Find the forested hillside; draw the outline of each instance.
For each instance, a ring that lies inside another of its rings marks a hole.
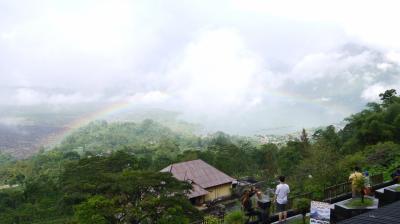
[[[220,132],[212,135],[205,136],[176,132],[149,119],[139,123],[108,123],[104,121],[93,122],[71,134],[57,147],[50,151],[43,151],[27,159],[16,160],[6,155],[0,156],[0,177],[1,185],[13,185],[14,187],[0,190],[0,223],[187,223],[202,215],[195,210],[182,195],[190,188],[187,184],[176,181],[168,174],[157,172],[172,162],[201,159],[234,177],[253,176],[273,185],[277,175],[285,175],[294,192],[314,191],[318,197],[324,187],[346,180],[351,168],[357,164],[372,173],[385,172],[386,178],[400,163],[400,99],[395,90],[389,90],[380,95],[381,102],[368,104],[364,110],[347,118],[347,125],[340,131],[331,126],[318,130],[314,133],[303,132],[301,136],[282,147],[271,144],[260,145],[246,137],[232,136]]]

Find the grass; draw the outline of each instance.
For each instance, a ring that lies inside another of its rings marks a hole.
[[[397,187],[393,189],[396,190],[394,191],[400,192],[400,186]]]
[[[373,199],[368,198],[364,198],[364,202],[361,201],[361,198],[355,198],[357,199],[352,199],[348,202],[345,205],[351,208],[358,207],[368,207],[373,205],[374,203]]]

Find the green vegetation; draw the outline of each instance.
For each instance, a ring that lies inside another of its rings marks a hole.
[[[311,200],[306,198],[299,198],[295,200],[294,201],[294,208],[302,214],[302,216],[303,224],[307,223],[306,222],[306,217],[305,217],[307,212],[308,212],[310,208]]]
[[[226,224],[241,224],[245,222],[245,217],[243,212],[241,211],[235,211],[230,213],[225,217],[224,222]]]
[[[220,219],[217,218],[217,217],[210,215],[208,215],[204,217],[204,221],[205,220],[207,224],[219,224],[221,223]]]
[[[128,122],[109,123],[104,121],[96,121],[74,132],[53,150],[40,152],[26,159],[17,160],[3,154],[0,155],[0,185],[17,185],[17,187],[0,190],[0,223],[148,223],[187,223],[202,216],[183,196],[191,187],[186,183],[179,182],[168,174],[158,172],[171,163],[196,159],[201,159],[230,175],[235,177],[252,176],[264,181],[268,186],[275,186],[277,175],[286,175],[293,194],[313,191],[315,196],[321,198],[324,187],[347,180],[351,169],[356,165],[369,170],[371,174],[383,172],[386,178],[400,165],[400,99],[392,89],[381,94],[381,102],[368,104],[366,109],[346,119],[347,125],[340,131],[331,126],[318,130],[310,136],[304,131],[299,138],[288,142],[285,146],[279,147],[273,144],[259,144],[250,138],[230,135],[220,132],[201,137],[187,132],[174,131],[152,120],[147,120],[138,123]],[[232,219],[240,214],[232,213]]]
[[[364,207],[368,207],[373,205],[374,203],[373,199],[368,198],[364,198],[364,200],[363,202],[361,198],[354,198],[356,199],[351,199],[347,204],[346,202],[346,206],[351,208]]]
[[[297,190],[306,191],[321,192],[324,186],[334,185],[347,179],[351,169],[356,165],[368,170],[373,174],[379,173],[383,172],[386,179],[390,179],[390,175],[400,163],[400,99],[394,90],[389,90],[384,93],[380,94],[381,99],[381,103],[369,103],[366,109],[345,119],[348,123],[342,130],[338,131],[332,126],[316,131],[312,136],[311,143],[304,148],[296,147],[298,153],[296,162],[287,168],[294,171],[289,178],[296,187]],[[312,178],[305,178],[307,174],[311,174]],[[280,169],[285,171],[285,165]],[[287,147],[280,150],[288,150]]]
[[[399,186],[395,188],[395,191],[400,192],[400,186]]]
[[[309,223],[309,217],[307,217],[303,220],[301,219],[297,219],[288,221],[289,224],[300,224]]]
[[[199,217],[199,213],[189,202],[184,195],[190,188],[189,184],[178,181],[169,174],[139,169],[140,162],[133,154],[117,151],[106,156],[88,156],[78,160],[79,155],[70,153],[61,154],[57,161],[62,161],[63,166],[58,170],[50,172],[39,170],[35,166],[33,171],[41,174],[38,176],[34,175],[23,181],[21,189],[10,189],[0,192],[0,223],[45,223],[57,218],[66,217],[70,223],[89,223],[186,223]],[[47,161],[40,160],[41,164],[48,166]]]

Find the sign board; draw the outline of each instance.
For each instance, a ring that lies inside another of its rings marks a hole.
[[[328,203],[321,202],[315,201],[311,201],[310,216],[310,224],[329,224],[330,222],[330,217],[332,205]]]

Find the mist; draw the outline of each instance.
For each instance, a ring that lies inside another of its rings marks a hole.
[[[400,31],[396,28],[400,15],[395,11],[399,3],[392,1],[368,2],[362,1],[335,1],[324,3],[320,1],[264,1],[260,0],[242,1],[91,1],[82,1],[15,1],[0,1],[0,109],[0,123],[6,125],[30,122],[32,114],[62,114],[69,121],[120,102],[127,104],[126,109],[117,113],[154,110],[170,111],[177,114],[177,119],[202,125],[206,131],[223,131],[234,134],[278,133],[337,123],[364,107],[367,102],[379,100],[378,94],[390,88],[398,89],[400,84]]]

